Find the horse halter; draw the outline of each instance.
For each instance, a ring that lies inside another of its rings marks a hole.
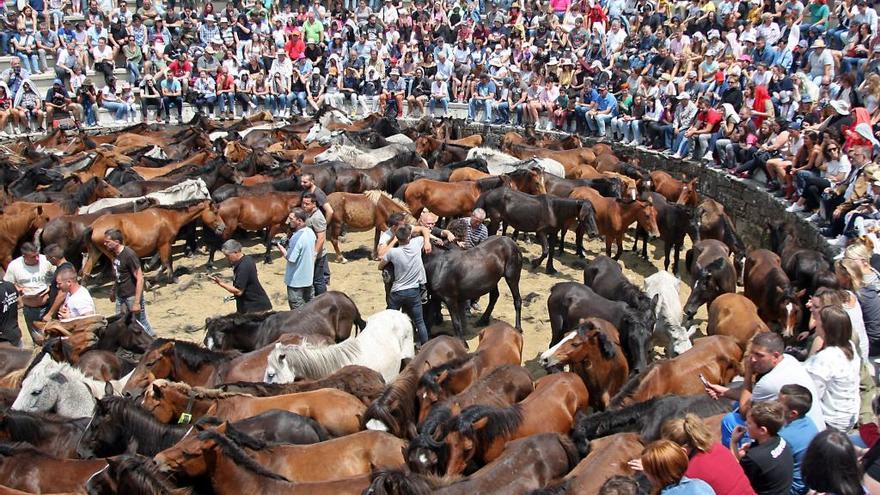
[[[184,412],[180,415],[178,419],[177,424],[181,425],[186,424],[190,424],[192,420],[192,411],[196,395],[192,390],[188,397],[187,405]]]

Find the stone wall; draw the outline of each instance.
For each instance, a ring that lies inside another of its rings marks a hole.
[[[640,160],[641,166],[649,170],[661,169],[675,176],[683,175],[688,178],[699,177],[699,190],[701,194],[716,200],[723,204],[734,222],[738,231],[749,248],[770,247],[764,231],[767,220],[782,219],[793,227],[801,243],[805,247],[822,251],[829,256],[833,254],[828,245],[815,227],[800,216],[784,211],[788,204],[768,194],[758,182],[736,178],[720,171],[703,166],[693,161],[675,160],[658,153],[642,151],[631,147],[618,146],[610,142],[618,157],[624,160],[634,156]],[[497,146],[501,136],[506,132],[518,129],[507,126],[491,126],[455,121],[462,135],[482,134],[488,146]],[[549,134],[563,136],[564,134],[556,132],[546,132]]]

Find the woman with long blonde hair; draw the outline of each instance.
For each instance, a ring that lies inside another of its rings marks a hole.
[[[660,495],[714,495],[715,491],[704,481],[697,479],[692,479],[685,476],[689,461],[684,449],[676,443],[670,440],[658,440],[648,445],[644,450],[640,458],[641,464],[645,474],[654,486],[659,489]]]

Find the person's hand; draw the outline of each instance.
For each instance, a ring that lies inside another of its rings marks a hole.
[[[737,425],[731,433],[731,437],[730,441],[732,445],[738,445],[740,441],[746,432],[746,427],[741,425]]]
[[[59,309],[58,314],[60,319],[68,319],[70,316],[70,312],[69,308],[65,305],[64,305]]]
[[[423,252],[426,254],[430,254],[432,250],[432,247],[430,242],[427,242],[423,244]]]
[[[220,285],[220,281],[218,277],[216,275],[212,275],[208,277],[212,282],[218,285]]]
[[[640,458],[636,458],[631,460],[627,462],[628,467],[632,470],[635,471],[642,471],[644,470],[641,459]]]
[[[141,312],[141,305],[139,302],[135,301],[136,302],[133,302],[131,310],[132,313],[137,313]]]
[[[41,319],[41,321],[48,322],[52,320],[52,315],[50,314],[45,314]]]
[[[810,333],[809,331],[805,331],[803,332],[799,333],[796,340],[800,342],[805,340],[809,337]]]
[[[709,396],[715,400],[721,399],[729,389],[721,385],[708,383],[708,384],[704,385],[704,389]]]
[[[832,215],[835,220],[839,219],[842,213],[842,210],[836,208]]]

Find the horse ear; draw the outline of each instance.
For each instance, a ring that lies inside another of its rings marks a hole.
[[[479,430],[488,425],[489,419],[488,417],[482,417],[473,423],[472,426],[474,430]]]
[[[69,383],[67,379],[63,374],[59,373],[55,373],[50,376],[50,380],[62,385]]]
[[[151,385],[151,392],[152,396],[156,399],[161,399],[163,395],[162,389],[157,384],[153,383]]]
[[[655,315],[657,313],[659,302],[659,294],[655,294],[651,301],[651,307],[653,310]]]
[[[125,454],[130,455],[136,455],[138,452],[138,448],[139,444],[136,438],[132,437],[128,443],[126,447]]]
[[[418,436],[418,432],[416,427],[414,423],[410,421],[407,425],[407,433],[410,438],[414,438]]]
[[[805,289],[801,289],[795,293],[795,296],[799,299],[803,298],[806,294],[807,290]]]
[[[614,357],[616,353],[616,350],[613,343],[608,338],[604,333],[598,332],[599,349],[602,356],[607,359],[610,359]]]
[[[106,381],[105,383],[104,392],[104,396],[112,396],[116,393],[110,381]]]
[[[443,370],[438,376],[436,381],[438,384],[442,384],[448,377],[448,370]]]

